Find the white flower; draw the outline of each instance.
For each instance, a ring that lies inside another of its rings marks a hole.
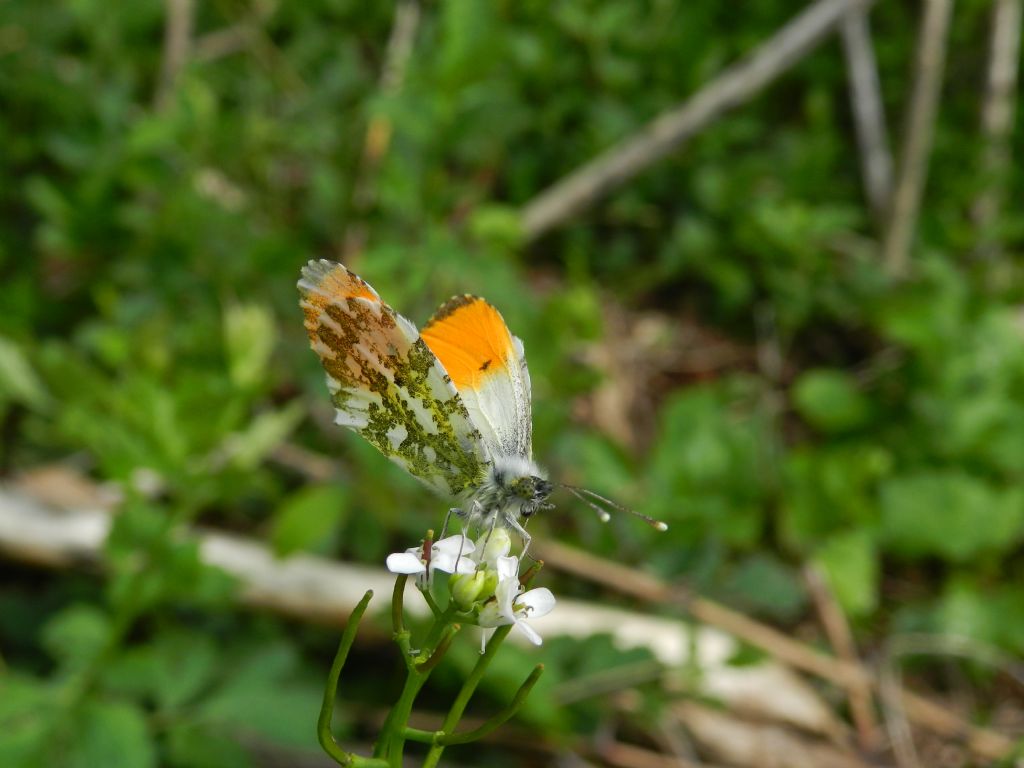
[[[496,569],[497,560],[508,555],[512,544],[511,538],[507,530],[503,527],[496,527],[478,539],[474,560],[487,566],[491,569]]]
[[[519,582],[518,575],[519,560],[515,557],[502,556],[497,558],[496,565],[499,581],[495,591],[495,601],[484,606],[479,617],[479,624],[483,627],[495,627],[513,624],[535,645],[539,645],[543,642],[539,634],[527,623],[526,619],[544,616],[554,608],[555,600],[551,591],[546,588],[532,589],[521,594],[522,587]]]
[[[472,574],[476,568],[475,562],[467,556],[475,550],[474,542],[459,534],[441,540],[432,544],[429,566],[423,561],[423,547],[414,547],[400,553],[391,553],[386,560],[386,565],[389,571],[396,574],[415,575],[422,579],[429,580],[436,569],[448,573]]]

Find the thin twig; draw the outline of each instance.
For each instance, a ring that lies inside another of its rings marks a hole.
[[[238,22],[198,37],[195,43],[193,54],[195,60],[206,63],[247,49],[257,44],[263,23],[276,12],[279,0],[263,0],[252,5],[249,14]]]
[[[1024,687],[1024,664],[996,648],[967,637],[911,634],[891,638],[886,647],[880,670],[880,690],[886,725],[900,768],[917,768],[921,765],[913,739],[902,678],[901,661],[904,657],[914,655],[931,655],[952,656],[979,662],[998,669]]]
[[[251,44],[254,36],[254,29],[252,23],[248,21],[243,21],[206,34],[197,39],[194,48],[194,57],[197,62],[208,63],[244,50]]]
[[[879,226],[884,224],[892,194],[892,160],[876,61],[867,12],[859,9],[848,12],[840,27],[850,91],[851,107],[859,150],[865,194],[870,208]]]
[[[1022,11],[1022,0],[995,0],[992,19],[989,62],[985,95],[982,110],[982,138],[984,143],[981,159],[981,170],[985,185],[972,206],[972,216],[978,229],[978,244],[976,255],[992,258],[999,254],[998,234],[993,231],[997,225],[1005,190],[1007,172],[1013,167],[1010,140],[1017,97],[1017,84],[1021,41]]]
[[[909,254],[914,238],[924,187],[926,181],[943,75],[949,25],[952,14],[953,0],[925,0],[917,48],[914,83],[909,104],[891,213],[883,245],[883,262],[890,275],[900,276],[906,273],[909,265]]]
[[[594,756],[606,764],[620,768],[716,768],[709,763],[692,761],[676,756],[670,756],[621,741],[614,740],[602,745],[595,751]]]
[[[809,53],[852,11],[868,8],[874,0],[817,0],[741,61],[728,68],[681,105],[660,115],[635,134],[607,150],[541,193],[522,209],[522,231],[527,240],[534,240],[588,207],[609,191],[621,185],[675,150],[685,141],[701,131],[726,112],[748,100]]]
[[[351,223],[347,228],[342,248],[344,261],[349,261],[364,248],[367,237],[365,216],[373,204],[376,193],[374,181],[377,170],[390,145],[393,129],[390,117],[379,113],[371,116],[367,126],[359,169],[355,180],[351,204]],[[421,12],[418,0],[400,0],[395,9],[394,20],[387,45],[384,64],[380,77],[379,91],[386,95],[397,93],[403,85],[413,49]]]
[[[164,109],[168,104],[180,72],[187,62],[191,48],[194,19],[194,0],[165,0],[166,15],[161,68],[155,98],[156,109]]]
[[[805,567],[805,578],[823,628],[837,657],[849,663],[859,665],[859,658],[851,631],[845,615],[831,591],[821,570],[812,564]],[[865,684],[847,686],[851,715],[857,730],[861,749],[867,752],[873,752],[878,746],[878,726],[875,716],[870,685]]]

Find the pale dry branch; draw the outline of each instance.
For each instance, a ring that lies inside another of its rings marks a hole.
[[[884,239],[882,256],[885,267],[891,275],[900,276],[905,274],[909,266],[909,256],[916,229],[928,168],[944,70],[949,25],[952,14],[953,0],[925,0],[916,54],[914,82],[910,98],[901,148],[898,172],[892,202],[892,209]]]
[[[1022,0],[994,0],[986,88],[982,110],[982,138],[984,143],[981,159],[981,170],[985,185],[972,206],[972,215],[978,231],[977,255],[991,257],[998,255],[998,237],[994,231],[1003,203],[1006,181],[1006,172],[1013,166],[1010,142],[1017,97],[1022,24]]]
[[[702,761],[698,762],[674,756],[669,756],[620,741],[612,741],[602,745],[593,755],[605,764],[619,768],[716,768],[716,766]]]
[[[850,12],[867,9],[874,0],[817,0],[742,60],[725,70],[680,106],[658,116],[634,135],[618,143],[539,194],[521,210],[522,232],[527,240],[534,240],[588,207],[611,190],[620,186],[672,152],[723,114],[747,101],[813,50]]]
[[[194,20],[194,0],[165,0],[166,17],[165,21],[161,68],[155,98],[156,109],[165,109],[174,90],[180,72],[187,62],[191,48]]]
[[[805,579],[821,623],[837,657],[850,664],[860,665],[854,639],[845,615],[834,596],[823,573],[815,565],[807,565],[805,569]],[[867,752],[874,751],[878,745],[878,724],[876,720],[870,685],[864,681],[860,684],[847,687],[851,715],[857,730],[861,748]]]
[[[738,718],[733,713],[720,711],[692,701],[683,701],[675,705],[674,709],[680,721],[684,724],[705,753],[726,764],[751,768],[819,768],[826,765],[832,768],[869,768],[867,763],[819,739],[811,739],[771,724],[755,722]]]
[[[364,218],[373,203],[376,194],[375,181],[376,172],[389,148],[394,127],[389,116],[374,113],[370,118],[366,130],[360,164],[354,186],[351,204],[351,216],[353,223],[347,228],[342,249],[342,260],[350,261],[363,250],[367,237],[367,229]],[[386,95],[397,93],[404,83],[408,66],[413,50],[421,12],[418,0],[400,0],[396,7],[393,23],[386,50],[384,64],[380,75],[379,92]]]
[[[914,742],[902,679],[901,661],[908,656],[950,656],[978,662],[998,669],[1012,678],[1020,685],[1024,686],[1024,663],[993,647],[967,637],[944,635],[909,634],[893,637],[887,644],[880,668],[880,690],[887,730],[901,768],[919,768],[921,764]]]
[[[892,191],[892,159],[876,61],[867,12],[863,10],[854,10],[847,14],[840,27],[850,91],[851,107],[859,150],[862,177],[866,198],[877,223],[884,226]]]
[[[208,33],[197,39],[194,48],[194,59],[205,64],[244,50],[251,44],[254,38],[254,31],[252,23],[245,21]]]
[[[193,56],[197,62],[211,62],[223,57],[261,45],[260,38],[263,23],[277,11],[277,0],[266,0],[252,5],[250,14],[238,22],[198,37],[195,43]]]

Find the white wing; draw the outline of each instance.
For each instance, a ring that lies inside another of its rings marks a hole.
[[[491,456],[499,455],[532,458],[532,430],[530,381],[522,341],[510,334],[499,312],[483,299],[471,296],[460,296],[447,301],[422,330],[422,337],[443,366],[460,394],[473,421],[481,433]]]

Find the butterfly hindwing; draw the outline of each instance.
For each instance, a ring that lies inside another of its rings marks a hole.
[[[483,299],[468,295],[453,298],[444,304],[422,330],[422,338],[450,376],[492,455],[517,456],[529,459],[532,453],[532,434],[530,381],[522,342],[511,334],[498,310]]]
[[[298,286],[309,339],[325,370],[338,424],[352,428],[384,454],[435,490],[455,496],[479,484],[488,457],[479,432],[452,380],[411,322],[386,305],[369,285],[341,264],[319,259],[304,266]]]

